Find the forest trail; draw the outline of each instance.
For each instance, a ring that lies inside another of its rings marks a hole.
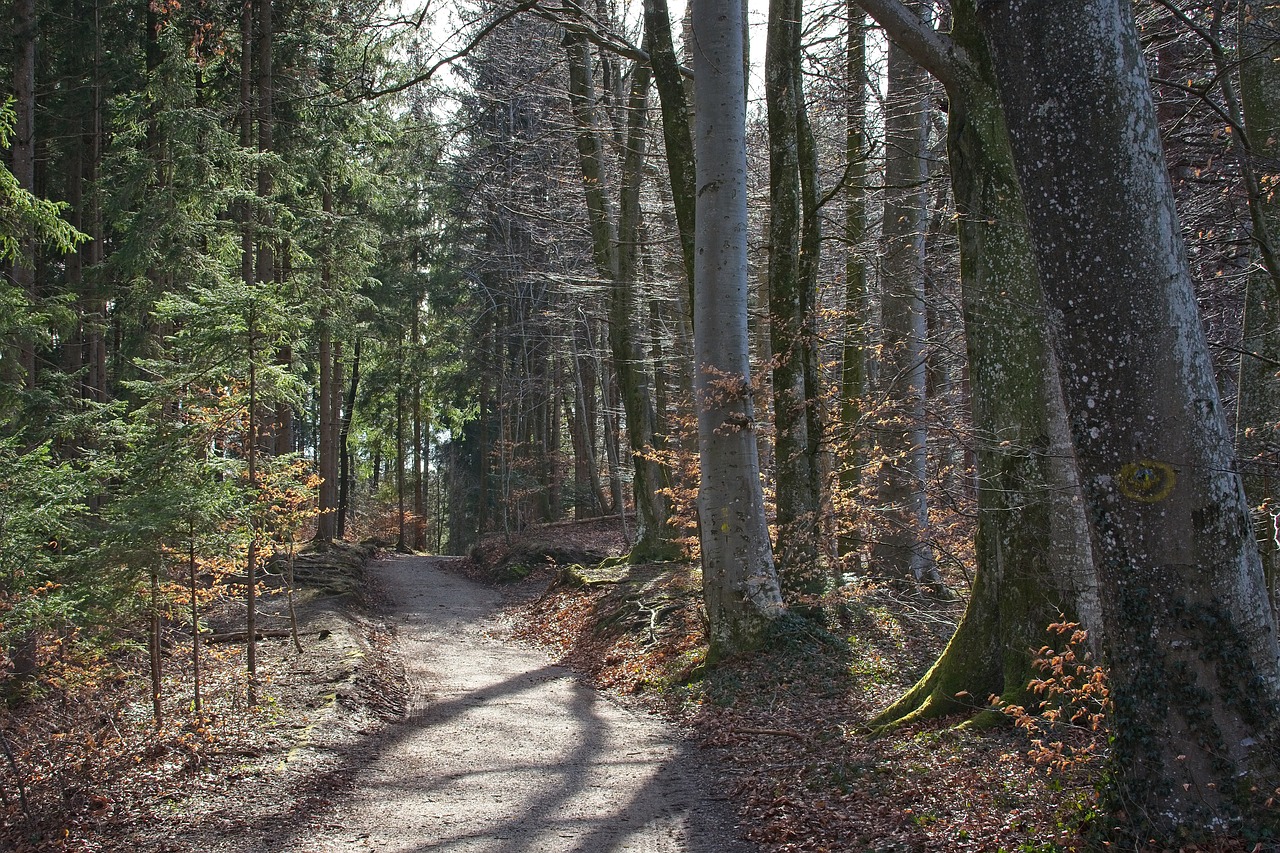
[[[549,664],[541,653],[502,642],[499,593],[442,569],[445,558],[395,557],[369,566],[388,599],[387,620],[394,620],[410,690],[409,718],[385,731],[349,769],[351,793],[330,818],[320,837],[277,839],[271,850],[467,853],[743,853],[750,849],[736,838],[728,803],[711,797],[717,790],[701,756],[659,719],[630,710],[576,680],[567,669]]]

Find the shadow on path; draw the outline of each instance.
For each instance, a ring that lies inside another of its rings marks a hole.
[[[406,720],[327,753],[326,769],[283,784],[278,809],[254,822],[242,838],[245,853],[352,850],[425,853],[747,853],[754,848],[737,839],[726,801],[717,795],[703,756],[690,749],[662,722],[620,707],[530,650],[506,647],[486,635],[500,602],[492,591],[440,570],[431,558],[398,557],[373,566],[395,607],[388,615],[395,620],[411,687],[417,698]],[[324,802],[340,800],[331,810]]]

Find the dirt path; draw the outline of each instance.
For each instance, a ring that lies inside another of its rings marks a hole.
[[[566,669],[550,665],[540,653],[502,643],[498,594],[441,569],[441,558],[397,557],[371,566],[390,601],[411,690],[410,716],[345,761],[350,793],[321,826],[301,827],[267,845],[269,850],[487,853],[745,853],[749,848],[737,841],[728,807],[703,766],[704,757],[684,744],[661,720],[627,709],[575,680]]]

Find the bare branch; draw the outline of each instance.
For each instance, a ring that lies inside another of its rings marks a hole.
[[[922,67],[949,89],[971,73],[968,60],[959,46],[947,36],[935,30],[899,0],[857,0],[858,4],[884,29],[890,38],[904,50]]]

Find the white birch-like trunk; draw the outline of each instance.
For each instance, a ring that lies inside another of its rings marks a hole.
[[[692,8],[695,84],[694,90],[697,204],[695,246],[695,396],[698,413],[701,478],[699,497],[704,590],[710,627],[710,642],[715,655],[758,645],[769,622],[783,613],[766,524],[757,450],[748,355],[747,298],[747,181],[742,4],[737,0],[694,0]]]

